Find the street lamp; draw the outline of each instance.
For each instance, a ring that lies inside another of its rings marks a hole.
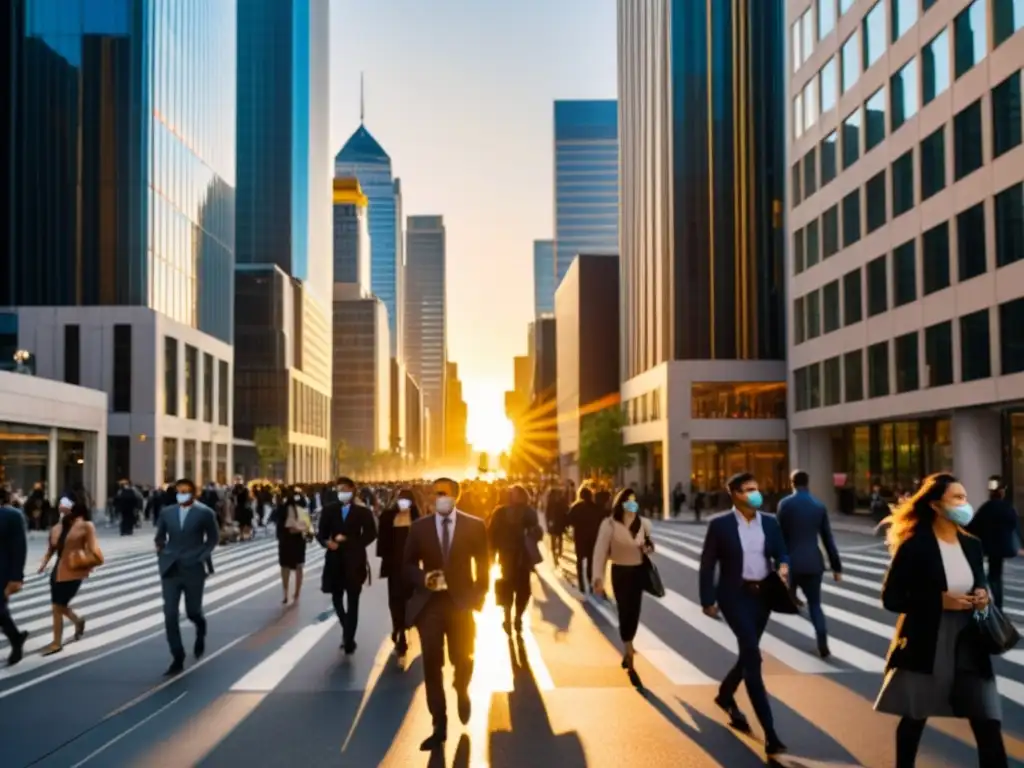
[[[33,357],[32,353],[24,349],[19,349],[14,353],[13,358],[16,365],[16,372],[24,374],[33,374]]]

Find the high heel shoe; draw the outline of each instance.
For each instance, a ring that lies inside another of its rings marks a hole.
[[[84,618],[83,618],[76,624],[75,629],[74,640],[77,641],[81,640],[84,635],[85,631],[86,622]]]

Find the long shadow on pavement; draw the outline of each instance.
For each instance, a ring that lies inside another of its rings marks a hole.
[[[574,615],[571,607],[562,600],[558,593],[548,587],[543,578],[539,578],[535,581],[539,586],[544,599],[535,599],[534,604],[539,610],[543,621],[554,626],[557,636],[568,632]]]

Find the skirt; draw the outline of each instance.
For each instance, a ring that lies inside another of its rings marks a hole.
[[[958,637],[972,619],[971,611],[946,611],[942,613],[938,634],[934,666],[931,674],[897,668],[887,672],[874,706],[875,711],[921,720],[931,717],[953,717],[995,720],[1002,720],[1001,701],[994,678],[988,679],[975,676],[955,674],[956,648]]]
[[[306,552],[306,539],[301,533],[283,532],[278,540],[279,567],[292,570],[304,565]]]
[[[83,580],[56,581],[56,572],[59,566],[59,560],[58,563],[53,569],[50,580],[51,604],[62,607],[67,607],[77,594]]]

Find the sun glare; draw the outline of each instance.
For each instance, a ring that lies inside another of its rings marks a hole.
[[[482,451],[496,456],[509,449],[513,438],[513,428],[511,422],[503,413],[481,408],[475,410],[470,407],[468,416],[467,439],[472,446],[474,451]]]

